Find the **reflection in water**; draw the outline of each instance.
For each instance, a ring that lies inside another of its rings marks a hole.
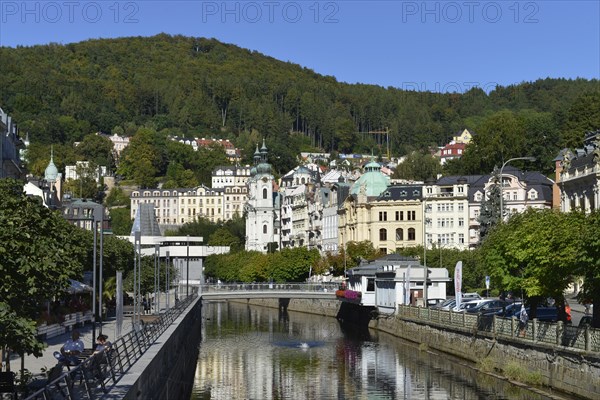
[[[202,342],[195,377],[192,399],[480,399],[546,399],[539,395],[477,372],[449,357],[420,351],[415,345],[376,331],[357,332],[352,329],[342,329],[335,319],[265,308],[220,302],[206,304],[203,308]]]

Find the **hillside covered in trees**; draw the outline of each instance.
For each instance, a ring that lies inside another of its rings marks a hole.
[[[392,155],[397,156],[446,144],[457,131],[467,128],[476,133],[475,142],[461,162],[449,167],[448,173],[487,173],[503,159],[528,154],[539,158],[534,168],[550,173],[551,161],[561,148],[579,146],[586,131],[600,128],[600,89],[598,80],[546,79],[497,88],[489,93],[477,88],[461,93],[416,92],[370,85],[342,83],[302,67],[215,40],[162,34],[158,36],[92,40],[64,45],[55,44],[14,48],[0,47],[0,106],[13,116],[32,143],[69,145],[94,132],[117,133],[133,136],[141,126],[165,136],[216,137],[231,140],[243,150],[247,161],[251,158],[256,142],[264,136],[277,157],[275,168],[283,171],[292,166],[299,151],[320,149],[331,152],[385,152],[384,135],[372,135],[367,132],[388,130]]]

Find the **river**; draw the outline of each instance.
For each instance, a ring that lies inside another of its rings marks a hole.
[[[259,400],[282,399],[484,399],[550,399],[544,396],[476,371],[465,362],[448,356],[420,350],[417,345],[374,330],[357,333],[355,329],[341,327],[336,319],[295,312],[281,313],[274,309],[224,302],[204,303],[200,351],[192,392],[191,400],[224,399],[254,399]]]

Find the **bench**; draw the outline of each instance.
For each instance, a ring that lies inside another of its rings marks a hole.
[[[51,325],[44,325],[37,328],[38,333],[38,337],[39,336],[46,339],[61,335],[65,333],[66,331],[66,327],[62,325],[58,324],[53,324]]]
[[[123,316],[133,316],[134,314],[134,306],[132,305],[126,305],[128,306],[123,306]]]

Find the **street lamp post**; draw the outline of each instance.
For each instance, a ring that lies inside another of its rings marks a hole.
[[[158,315],[159,306],[158,303],[158,291],[160,290],[158,282],[158,276],[160,267],[159,264],[159,244],[155,244],[154,270],[154,315]]]
[[[94,212],[92,221],[93,237],[93,270],[92,285],[93,289],[92,308],[93,321],[92,328],[92,346],[93,348],[96,338],[96,334],[97,312],[96,308],[97,292],[97,229],[97,217]]]
[[[166,256],[165,273],[166,277],[165,282],[166,304],[166,310],[169,311],[170,303],[170,282],[169,278],[170,278],[169,274],[170,264],[170,251],[166,251]]]
[[[428,199],[424,198],[423,205],[423,230],[424,252],[424,270],[423,291],[423,295],[424,307],[427,307],[428,295],[428,289],[427,284],[428,278],[427,257],[426,259],[427,251],[427,238],[426,229],[428,220],[426,216],[427,210],[427,205],[426,203]]]
[[[104,225],[104,208],[102,205],[100,208],[101,212],[100,221],[100,243],[99,266],[99,326],[99,333],[102,334],[103,310],[103,247]],[[93,338],[95,341],[95,336]]]
[[[532,162],[536,160],[536,158],[531,156],[527,156],[525,157],[518,157],[512,158],[503,163],[503,164],[500,170],[500,222],[503,222],[504,218],[503,201],[503,170],[506,165],[512,161],[521,160],[530,161]]]

